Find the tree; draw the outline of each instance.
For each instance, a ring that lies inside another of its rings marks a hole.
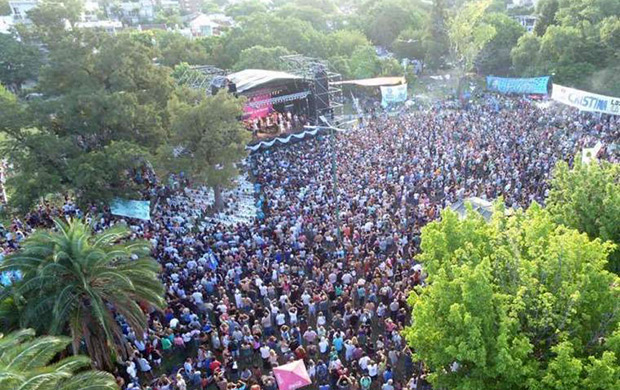
[[[409,3],[398,0],[384,0],[376,3],[374,7],[369,10],[368,17],[365,23],[365,30],[371,41],[380,46],[389,47],[403,30],[411,26],[421,26],[423,17],[421,13],[414,8]]]
[[[359,79],[375,77],[381,72],[381,62],[377,57],[375,50],[372,46],[363,46],[356,49],[351,56],[349,63],[349,66],[352,76]]]
[[[425,31],[421,30],[417,30],[407,29],[401,33],[392,45],[394,52],[398,58],[417,59],[423,61],[431,54],[426,51],[428,43],[426,39],[427,36]]]
[[[7,34],[0,34],[0,82],[12,91],[18,94],[21,90],[22,86],[26,81],[36,79],[42,59],[40,50],[35,46],[29,43],[21,42],[11,35]]]
[[[484,22],[484,18],[485,12],[492,0],[481,0],[466,4],[455,16],[450,19],[448,26],[448,34],[453,55],[455,59],[456,66],[460,69],[462,74],[471,70],[474,64],[474,60],[485,45],[492,40],[496,33],[495,28],[491,25]]]
[[[510,54],[515,72],[520,75],[529,76],[533,76],[537,73],[536,69],[540,47],[540,38],[532,34],[524,34],[517,40],[517,45],[512,48]]]
[[[332,56],[341,56],[350,57],[358,47],[366,46],[370,46],[370,42],[363,33],[357,30],[337,30],[327,35],[327,40],[328,53]]]
[[[0,335],[0,388],[8,390],[77,390],[86,388],[96,390],[118,390],[115,379],[111,374],[99,371],[89,370],[90,360],[83,356],[75,356],[54,361],[55,357],[62,352],[70,342],[70,338],[49,336],[36,338],[34,330],[29,329],[17,331],[4,336]]]
[[[38,231],[24,241],[21,249],[8,257],[0,266],[0,272],[21,271],[23,279],[12,286],[14,296],[19,296],[20,317],[22,326],[37,328],[54,335],[70,335],[73,354],[77,356],[82,340],[96,367],[108,369],[114,368],[111,353],[124,357],[128,356],[122,336],[122,330],[114,315],[120,315],[140,338],[147,329],[147,318],[141,306],[162,309],[165,304],[163,297],[164,289],[158,278],[159,264],[150,256],[150,244],[146,241],[125,241],[132,232],[127,226],[120,225],[97,234],[82,220],[74,220],[66,222],[55,221],[56,231]]]
[[[443,0],[433,0],[430,16],[427,20],[426,33],[424,40],[424,45],[426,53],[425,61],[428,66],[432,68],[437,68],[441,66],[445,63],[445,58],[449,52],[450,47],[449,44],[448,29],[446,23],[447,19],[445,5]]]
[[[178,32],[159,32],[154,35],[156,46],[159,52],[158,62],[164,66],[173,67],[181,62],[185,62],[191,65],[206,65],[209,61],[207,54],[199,43],[184,36]]]
[[[241,18],[260,13],[263,13],[267,11],[267,8],[264,3],[258,0],[247,0],[240,2],[236,3],[227,7],[225,11],[227,15],[232,17],[236,19]]]
[[[589,388],[587,384],[595,380],[594,372],[605,372],[603,381],[620,384],[618,337],[620,318],[620,278],[605,269],[612,244],[590,239],[584,234],[554,223],[552,216],[535,203],[526,211],[516,211],[509,217],[500,203],[489,223],[470,209],[466,217],[461,219],[452,210],[444,210],[440,220],[423,227],[420,260],[428,273],[427,286],[415,288],[408,301],[412,308],[412,325],[405,330],[406,339],[415,352],[414,358],[424,362],[430,371],[429,379],[436,388],[463,389],[526,389],[531,390]]]
[[[583,164],[578,160],[571,169],[565,162],[559,162],[554,169],[550,190],[547,200],[547,208],[557,222],[587,234],[592,239],[599,238],[605,241],[610,241],[620,245],[620,165],[606,162]],[[620,251],[617,247],[610,257],[610,269],[620,274]]]
[[[282,62],[279,57],[291,54],[291,52],[285,48],[279,46],[277,47],[271,47],[255,46],[244,50],[240,54],[239,59],[234,67],[235,70],[252,69],[283,70]]]
[[[11,14],[11,10],[8,0],[0,0],[0,16],[7,16]]]
[[[535,33],[541,38],[545,33],[547,28],[551,25],[555,24],[555,17],[559,7],[559,3],[558,0],[542,0],[538,2],[536,10],[537,16],[536,23],[534,29]]]
[[[9,137],[9,146],[5,149],[16,168],[8,183],[11,205],[25,210],[45,196],[58,193],[64,194],[70,192],[76,195],[81,204],[106,202],[117,196],[139,196],[140,185],[133,180],[132,173],[147,165],[149,154],[167,140],[169,119],[166,105],[173,86],[169,69],[153,63],[156,51],[150,43],[130,34],[110,35],[78,30],[64,32],[49,49],[47,65],[42,69],[36,88],[42,97],[26,102],[25,115],[29,120],[20,127],[3,127]]]
[[[511,49],[517,44],[518,40],[526,31],[518,22],[504,14],[494,13],[484,15],[484,22],[490,25],[495,29],[496,33],[492,39],[482,48],[475,60],[475,65],[478,73],[485,75],[495,75],[506,76],[511,73],[512,60],[511,59]]]
[[[237,175],[237,170],[235,166],[246,154],[245,147],[250,139],[250,134],[239,119],[243,113],[243,99],[239,99],[225,91],[221,91],[214,96],[207,96],[203,94],[190,91],[182,91],[177,98],[171,99],[170,107],[172,114],[172,145],[183,148],[181,153],[175,153],[169,148],[160,152],[161,163],[164,168],[175,171],[182,171],[198,181],[213,187],[215,196],[215,209],[221,209],[224,205],[221,190],[230,184],[230,179]]]

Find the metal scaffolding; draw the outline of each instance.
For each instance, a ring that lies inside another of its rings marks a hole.
[[[191,66],[180,75],[177,81],[179,85],[187,85],[192,88],[197,89],[205,89],[207,94],[211,93],[209,89],[214,78],[219,77],[225,77],[228,72],[224,70],[211,65],[199,65],[195,66]]]
[[[314,96],[317,107],[328,107],[321,110],[317,110],[317,121],[319,116],[323,115],[334,118],[335,122],[339,122],[343,115],[344,101],[342,89],[339,85],[334,85],[334,83],[342,81],[342,75],[338,73],[330,71],[329,62],[325,60],[298,55],[289,55],[279,57],[285,71],[304,78],[310,85]],[[317,76],[321,71],[325,72],[326,83],[321,83]]]

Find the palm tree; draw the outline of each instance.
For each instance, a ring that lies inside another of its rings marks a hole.
[[[115,380],[111,374],[99,371],[90,370],[90,359],[85,356],[74,356],[63,359],[50,364],[56,356],[63,352],[71,340],[67,337],[48,336],[35,338],[35,332],[31,329],[18,331],[4,336],[0,334],[0,389],[7,390],[119,390]]]
[[[19,298],[17,304],[20,308],[20,326],[33,327],[49,334],[71,336],[73,354],[77,355],[82,341],[97,368],[113,368],[112,355],[127,357],[127,353],[122,338],[122,331],[114,315],[121,315],[140,337],[146,331],[147,319],[142,307],[161,309],[164,305],[164,288],[158,278],[159,264],[151,257],[149,242],[142,240],[126,240],[131,232],[126,226],[117,226],[96,235],[81,219],[65,222],[56,220],[54,230],[37,232],[24,241],[21,249],[7,258],[0,267],[0,272],[20,270],[24,278],[13,286],[12,296]]]

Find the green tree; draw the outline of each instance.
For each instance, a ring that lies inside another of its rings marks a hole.
[[[512,65],[511,50],[517,43],[519,39],[526,31],[518,22],[504,14],[494,13],[484,15],[484,22],[490,25],[495,29],[496,33],[492,39],[482,48],[475,60],[475,65],[478,73],[485,75],[497,75],[506,76],[510,74]]]
[[[160,160],[164,169],[175,171],[183,171],[201,183],[205,183],[214,189],[215,199],[215,208],[220,209],[225,205],[221,194],[222,188],[230,185],[230,179],[236,176],[238,172],[235,165],[246,155],[245,147],[250,139],[250,134],[239,120],[243,113],[243,100],[222,90],[214,96],[206,96],[202,93],[184,91],[179,98],[171,99],[170,107],[172,114],[172,145],[183,148],[181,153],[175,153],[170,149],[160,151]]]
[[[381,62],[376,55],[375,50],[372,46],[363,46],[356,49],[351,56],[349,63],[349,66],[352,76],[359,79],[374,77],[378,75],[381,71]]]
[[[282,47],[271,47],[255,46],[244,50],[240,54],[239,59],[234,67],[235,70],[252,69],[283,70],[282,62],[279,57],[292,54],[290,51]]]
[[[258,0],[247,0],[230,5],[227,7],[225,11],[227,15],[232,17],[236,19],[246,17],[248,16],[266,12],[267,8],[265,4]]]
[[[48,60],[39,77],[37,91],[41,93],[41,98],[26,102],[25,117],[29,119],[21,128],[7,127],[1,129],[8,132],[9,144],[5,151],[15,165],[15,171],[7,184],[11,194],[11,204],[25,210],[40,199],[50,194],[73,192],[81,204],[106,202],[116,196],[138,196],[139,186],[133,180],[131,173],[147,164],[148,154],[166,142],[168,134],[168,113],[166,105],[173,86],[169,68],[154,64],[155,48],[129,34],[109,35],[77,30],[66,31],[60,41],[49,47]]]
[[[16,93],[20,92],[23,84],[29,80],[33,80],[37,77],[42,58],[40,50],[34,45],[25,42],[21,42],[12,35],[4,34],[0,34],[0,82],[12,91]]]
[[[191,65],[204,65],[210,62],[207,54],[199,42],[195,41],[175,32],[157,32],[154,36],[156,47],[159,52],[158,61],[161,64],[169,67],[173,67],[181,62],[185,62]]]
[[[62,352],[70,342],[70,338],[49,336],[36,338],[34,330],[28,329],[0,336],[0,388],[7,390],[75,390],[81,389],[104,390],[117,390],[118,387],[114,378],[111,374],[99,371],[90,370],[90,359],[83,356],[75,356],[55,361],[54,358]]]
[[[456,65],[461,71],[462,74],[471,70],[474,64],[475,59],[486,44],[492,40],[496,33],[495,28],[484,21],[485,12],[492,0],[481,0],[469,3],[453,17],[450,20],[448,24],[448,34],[453,55]]]
[[[422,27],[423,16],[410,2],[406,2],[399,0],[383,0],[375,4],[368,12],[368,16],[365,22],[365,30],[371,41],[378,45],[389,48],[402,31],[411,26]]]
[[[6,16],[11,14],[11,10],[8,0],[0,0],[0,15],[2,16]]]
[[[523,34],[518,40],[516,46],[512,48],[510,54],[515,72],[519,75],[530,76],[536,75],[537,71],[537,64],[540,47],[540,38],[532,34]]]
[[[416,288],[408,299],[412,309],[412,325],[405,330],[406,339],[415,352],[414,357],[424,362],[430,371],[429,380],[438,388],[461,389],[566,389],[585,388],[594,378],[592,372],[606,372],[604,380],[618,386],[620,378],[617,350],[617,335],[620,318],[620,279],[605,269],[612,244],[590,239],[584,234],[554,223],[551,215],[534,203],[527,211],[517,211],[508,217],[502,205],[497,205],[492,220],[488,223],[478,214],[470,210],[467,216],[461,219],[451,210],[444,210],[440,220],[423,227],[420,259],[428,273],[427,286]]]
[[[407,29],[401,33],[392,45],[394,52],[398,58],[418,59],[424,61],[429,54],[426,46],[429,42],[426,41],[426,32],[423,30],[419,30]]]
[[[358,47],[366,46],[370,46],[370,42],[362,32],[355,30],[337,30],[327,35],[327,45],[328,49],[327,52],[332,56],[341,56],[350,57]]]
[[[120,225],[97,234],[82,220],[65,222],[55,221],[55,231],[38,231],[24,241],[21,250],[7,257],[0,267],[0,272],[20,271],[24,278],[11,287],[14,295],[19,297],[20,318],[22,326],[37,328],[54,335],[70,335],[73,354],[77,356],[82,340],[96,367],[108,369],[113,368],[112,353],[124,357],[128,356],[120,327],[113,313],[121,314],[140,338],[147,328],[147,318],[141,306],[162,309],[165,303],[163,298],[164,288],[158,278],[159,265],[151,256],[149,243],[145,241],[125,241],[132,233],[128,227]]]
[[[557,222],[585,233],[592,239],[597,238],[620,245],[620,165],[606,162],[583,164],[578,160],[571,169],[565,162],[559,162],[553,172],[550,191],[546,201],[548,209]],[[620,252],[617,248],[610,257],[610,269],[620,274]]]
[[[425,61],[428,67],[435,69],[443,65],[446,61],[445,57],[449,54],[450,47],[449,42],[446,11],[444,0],[433,0],[430,16],[427,20],[426,29],[426,34],[424,40],[424,49],[426,53]]]
[[[536,9],[537,16],[536,23],[534,29],[535,33],[541,38],[545,33],[547,28],[551,25],[555,24],[555,17],[559,7],[559,3],[558,0],[542,0],[538,2]]]

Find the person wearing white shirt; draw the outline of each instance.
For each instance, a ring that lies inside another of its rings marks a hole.
[[[368,366],[369,363],[371,359],[367,356],[363,356],[363,357],[359,359],[358,363],[362,371],[363,371],[367,370]]]

